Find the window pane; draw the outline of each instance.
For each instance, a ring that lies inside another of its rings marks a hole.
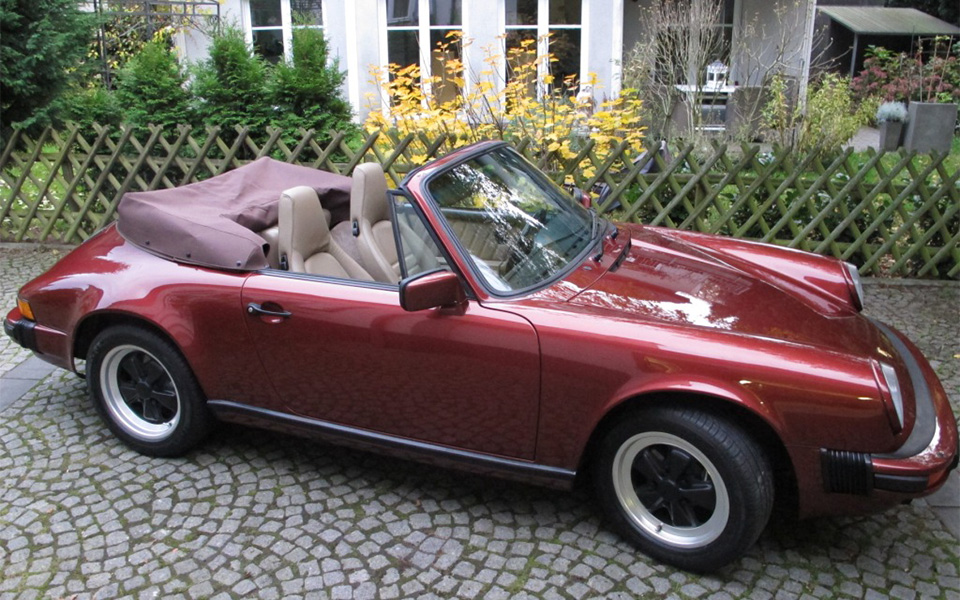
[[[730,55],[732,44],[733,27],[722,27],[722,39],[719,43],[720,47],[718,49],[719,54],[714,58],[724,63],[729,65]]]
[[[438,268],[449,270],[445,257],[430,235],[428,227],[406,197],[394,195],[396,222],[399,232],[401,251],[399,255],[403,272],[407,277]]]
[[[725,0],[723,11],[723,24],[728,25],[733,25],[734,21],[735,0]]]
[[[322,0],[290,0],[292,16],[294,25],[319,26],[323,26],[322,15]]]
[[[388,26],[416,26],[418,23],[418,4],[417,0],[387,0],[387,22]]]
[[[550,0],[550,19],[549,24],[554,25],[577,25],[581,24],[581,0]]]
[[[516,29],[506,31],[507,81],[511,82],[519,80],[524,84],[528,96],[536,95],[537,68],[536,64],[537,52],[537,37],[535,29]]]
[[[283,37],[281,29],[271,29],[269,30],[257,30],[253,31],[253,44],[255,52],[271,62],[275,63],[282,59],[284,54]]]
[[[388,62],[402,67],[420,63],[418,36],[416,31],[388,31]]]
[[[440,102],[445,102],[453,100],[459,95],[460,89],[452,78],[462,77],[462,69],[450,70],[451,61],[459,61],[461,57],[461,45],[446,37],[449,32],[454,30],[430,30],[431,39],[432,57],[431,72],[434,77],[440,78],[439,83],[435,85],[433,92],[435,99]]]
[[[461,17],[462,11],[461,0],[430,0],[430,25],[435,26],[459,26],[462,24]]]
[[[726,120],[726,104],[722,103],[719,99],[711,98],[705,98],[704,103],[700,105],[701,113],[701,127],[713,129],[720,129],[724,128]]]
[[[506,25],[537,25],[537,10],[538,0],[506,0]]]
[[[581,33],[579,29],[563,29],[559,30],[552,30],[549,43],[549,52],[556,58],[556,62],[552,62],[550,67],[554,80],[554,86],[565,86],[572,87],[577,85],[576,79],[570,84],[566,83],[567,78],[573,75],[575,79],[579,72],[580,64],[580,45]]]
[[[272,26],[281,26],[281,11],[280,0],[250,0],[251,23],[253,27]]]

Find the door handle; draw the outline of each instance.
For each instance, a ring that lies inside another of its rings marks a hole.
[[[276,311],[263,308],[260,304],[250,302],[247,306],[247,312],[252,315],[261,315],[286,318],[292,316],[292,312],[281,310]]]

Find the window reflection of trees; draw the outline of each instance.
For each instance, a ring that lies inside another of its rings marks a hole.
[[[506,282],[508,290],[526,288],[542,282],[567,265],[590,242],[590,228],[586,214],[558,189],[552,189],[532,173],[531,168],[515,153],[501,150],[489,153],[457,166],[442,174],[429,185],[431,193],[461,244],[471,255],[478,254],[470,245],[470,240],[494,238],[507,249],[508,260],[498,266],[501,279],[493,287],[503,291],[502,283]],[[486,234],[477,235],[477,228],[487,228]],[[470,227],[457,226],[464,221],[470,221]]]

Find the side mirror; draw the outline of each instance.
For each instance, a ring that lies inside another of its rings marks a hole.
[[[589,193],[571,184],[564,184],[563,187],[569,191],[574,201],[578,203],[585,208],[589,209],[593,207],[592,198]]]
[[[454,272],[438,269],[409,277],[400,283],[400,303],[403,309],[413,312],[438,307],[461,307],[466,300],[466,296],[459,278]]]
[[[579,192],[579,201],[581,205],[585,208],[589,209],[593,207],[592,199],[590,194],[584,191],[578,189],[575,191]]]

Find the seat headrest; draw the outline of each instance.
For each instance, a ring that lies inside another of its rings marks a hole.
[[[378,163],[363,163],[356,166],[353,172],[353,177],[351,193],[351,221],[357,222],[366,221],[373,223],[390,219],[389,206],[387,196],[387,189],[384,171]]]
[[[309,186],[299,186],[287,190],[282,193],[279,204],[278,224],[279,234],[279,248],[281,255],[297,253],[304,257],[323,251],[328,247],[330,239],[330,230],[316,191]]]

